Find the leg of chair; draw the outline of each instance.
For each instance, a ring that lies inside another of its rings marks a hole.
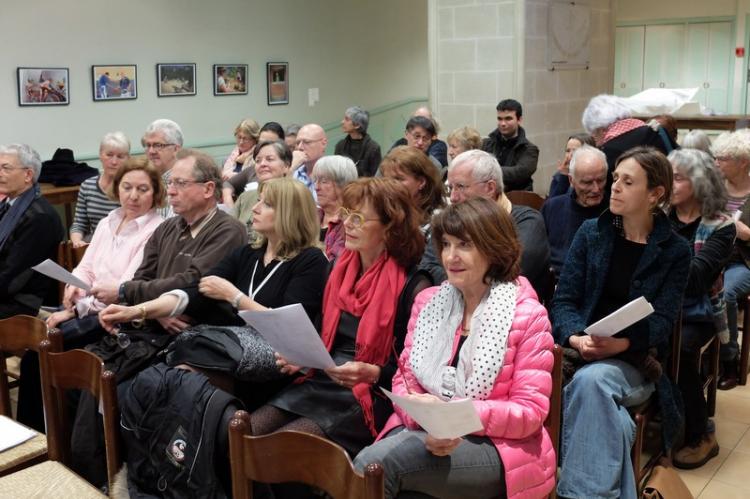
[[[643,441],[648,418],[645,413],[639,413],[635,415],[636,431],[635,441],[631,450],[631,457],[634,475],[636,483],[635,487],[640,493],[640,484],[642,480],[641,460],[641,456],[643,448]]]
[[[739,384],[744,385],[747,383],[749,365],[750,349],[750,323],[750,314],[746,308],[745,317],[743,322],[746,326],[743,326],[741,347],[740,350],[740,361]]]
[[[365,496],[366,499],[382,499],[384,496],[384,482],[383,475],[384,473],[382,467],[378,464],[368,464],[364,472]]]
[[[4,353],[0,351],[0,415],[3,415],[12,418],[12,414],[8,383],[7,378],[7,366]]]
[[[713,337],[709,351],[710,359],[710,364],[709,368],[711,380],[707,390],[706,399],[708,416],[713,417],[715,413],[717,388],[718,384],[719,368],[720,342],[718,336]]]
[[[251,434],[251,427],[249,418],[249,414],[244,411],[237,411],[230,422],[228,430],[229,435],[230,462],[232,474],[232,495],[234,499],[252,499],[252,488],[245,474],[244,455],[244,435]]]

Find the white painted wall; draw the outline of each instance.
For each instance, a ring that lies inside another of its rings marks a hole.
[[[661,0],[657,1],[649,0],[616,0],[616,21],[648,20],[701,17],[730,16],[735,15],[738,0]]]
[[[657,2],[650,0],[612,0],[616,4],[615,11],[615,22],[634,21],[651,21],[693,18],[704,18],[728,16],[734,17],[735,23],[735,47],[745,47],[745,54],[744,58],[733,57],[734,68],[732,77],[733,87],[730,103],[730,113],[743,114],[747,109],[743,98],[743,91],[747,84],[744,68],[746,59],[749,55],[750,47],[745,46],[747,36],[746,31],[746,18],[750,13],[750,0],[662,0]]]
[[[409,98],[427,96],[429,83],[427,49],[427,0],[348,0],[275,0],[271,1],[241,0],[131,0],[124,2],[78,0],[74,2],[3,0],[0,9],[4,29],[0,30],[0,143],[26,142],[37,148],[43,157],[49,157],[59,145],[72,148],[79,157],[97,153],[100,135],[116,129],[126,132],[138,150],[141,134],[151,120],[165,116],[182,124],[187,146],[232,139],[233,127],[245,116],[264,121],[324,123],[339,119],[348,105],[360,105],[371,108]],[[20,108],[17,103],[16,70],[17,66],[60,66],[70,68],[70,106]],[[91,64],[138,64],[138,99],[134,101],[92,102]],[[155,67],[157,62],[197,62],[197,97],[157,98]],[[249,63],[249,95],[214,97],[212,90],[212,65],[216,63]],[[287,60],[290,64],[290,105],[266,106],[265,62]],[[320,102],[312,108],[307,105],[307,88],[320,88]]]

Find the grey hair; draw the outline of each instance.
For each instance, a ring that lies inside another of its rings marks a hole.
[[[20,164],[24,167],[32,169],[33,173],[33,183],[37,182],[41,172],[42,164],[40,156],[36,150],[26,144],[11,144],[9,145],[0,145],[0,154],[16,155]]]
[[[100,151],[106,147],[117,150],[123,150],[129,153],[131,146],[130,141],[124,133],[120,131],[116,131],[105,134],[102,138],[100,142]]]
[[[145,131],[145,135],[161,132],[169,143],[181,146],[183,145],[183,134],[179,125],[174,121],[167,119],[157,119],[150,124]]]
[[[351,120],[357,127],[360,133],[365,134],[367,131],[369,124],[369,112],[358,106],[348,107],[345,112],[345,116],[351,119]]]
[[[472,168],[472,176],[476,182],[481,182],[491,180],[495,181],[498,195],[502,194],[504,190],[503,175],[501,166],[494,155],[481,150],[470,150],[461,153],[452,161],[448,168],[449,172],[455,168],[465,163],[470,164]]]
[[[719,135],[714,141],[711,150],[714,157],[727,156],[736,159],[742,159],[750,161],[750,130],[746,129],[743,129],[732,132],[725,132]]]
[[[698,149],[710,154],[711,152],[711,141],[707,134],[701,130],[691,130],[684,136],[682,143],[682,147],[688,149]]]
[[[599,149],[591,146],[587,144],[583,144],[582,146],[575,150],[571,158],[569,166],[569,173],[571,177],[575,177],[575,165],[583,156],[593,157],[599,160],[600,164],[603,165],[604,170],[607,171],[607,161],[605,153]]]
[[[697,149],[678,149],[672,151],[667,158],[673,167],[688,177],[692,185],[693,195],[701,205],[701,216],[708,218],[714,218],[725,210],[728,196],[723,177],[714,165],[714,161],[708,153]]]
[[[292,135],[296,136],[301,128],[301,125],[297,124],[291,124],[287,126],[285,131],[285,135]]]
[[[178,151],[176,157],[180,160],[191,157],[195,160],[192,170],[192,174],[196,182],[208,182],[210,181],[214,183],[214,197],[217,202],[221,201],[223,180],[222,179],[221,170],[218,166],[213,158],[207,154],[195,149],[183,148]]]
[[[313,173],[313,180],[318,179],[325,176],[331,178],[336,184],[340,188],[358,179],[358,173],[354,162],[348,157],[338,155],[322,156],[316,163]]]
[[[587,132],[591,134],[596,130],[603,129],[618,121],[633,116],[630,110],[625,104],[623,98],[617,96],[606,94],[601,94],[592,98],[585,109],[582,116],[582,123]]]

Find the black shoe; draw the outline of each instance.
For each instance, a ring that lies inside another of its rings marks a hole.
[[[730,390],[736,387],[739,382],[739,371],[737,358],[732,360],[723,362],[723,371],[716,387],[721,390]]]

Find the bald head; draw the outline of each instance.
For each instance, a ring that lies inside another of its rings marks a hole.
[[[421,116],[431,120],[433,119],[432,114],[429,108],[424,106],[421,106],[415,110],[412,116]]]
[[[296,150],[303,152],[306,156],[305,163],[309,170],[319,158],[324,155],[327,144],[327,138],[325,132],[321,126],[316,124],[307,124],[300,129],[297,135],[296,142]]]
[[[607,178],[607,164],[605,155],[600,149],[585,145],[575,151],[571,159],[569,170],[570,172],[570,182],[576,193],[576,200],[581,206],[590,207],[598,205],[602,202]]]

